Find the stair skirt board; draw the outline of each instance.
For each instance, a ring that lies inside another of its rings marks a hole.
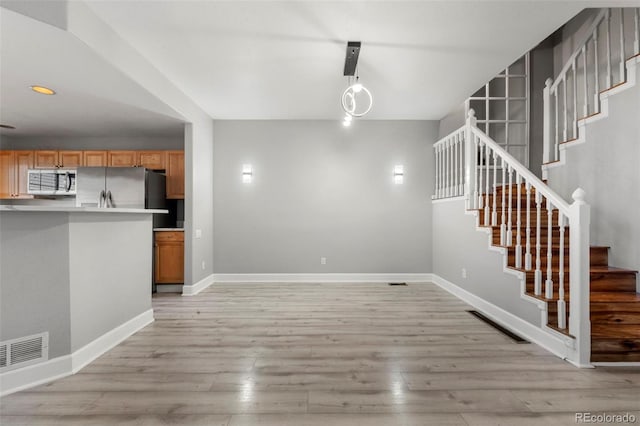
[[[76,373],[84,367],[138,331],[154,321],[153,310],[149,309],[101,336],[69,355],[60,356],[41,363],[31,365],[0,374],[0,396],[3,396],[56,380]]]
[[[557,356],[568,361],[568,357],[574,344],[574,340],[571,338],[546,327],[544,329],[534,325],[507,311],[467,291],[453,283],[433,273],[433,282],[440,287],[472,306],[503,327],[523,337],[531,342],[535,343]],[[591,365],[576,365],[579,367],[591,367]]]

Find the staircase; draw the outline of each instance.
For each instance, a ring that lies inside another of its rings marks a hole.
[[[547,346],[577,366],[588,367],[593,362],[640,362],[640,294],[636,293],[636,271],[609,267],[609,247],[590,246],[591,209],[581,188],[574,191],[569,202],[536,176],[477,126],[474,110],[470,109],[465,125],[434,144],[435,166],[435,199],[465,197],[467,211],[477,215],[478,228],[489,232],[490,245],[504,255],[504,269],[522,279],[522,297],[538,305],[543,312],[539,327],[551,341]],[[640,62],[640,9],[602,9],[595,19],[584,42],[580,43],[556,79],[547,81],[544,93],[543,178],[550,168],[561,167],[566,163],[566,149],[585,142],[584,125],[608,116],[608,98],[635,85],[637,66]],[[598,194],[588,194],[596,200]]]
[[[609,266],[608,257],[609,247],[591,246],[589,271],[590,281],[591,362],[640,362],[640,294],[636,293],[636,271],[618,268]],[[516,265],[516,258],[525,258],[524,246],[519,247],[502,245],[501,238],[502,231],[500,225],[484,225],[492,220],[485,220],[485,209],[478,209],[478,227],[491,229],[491,245],[505,249],[507,267],[520,272],[524,275],[526,295],[547,303],[547,327],[568,336],[569,331],[558,327],[558,312],[559,286],[554,286],[553,296],[547,300],[544,294],[537,295],[535,291],[535,272]],[[565,227],[565,237],[562,245],[564,253],[560,257],[560,226],[552,226],[551,239],[552,254],[551,267],[553,277],[559,275],[561,258],[564,264],[564,292],[569,302],[569,228]],[[527,217],[530,230],[536,226],[537,209],[534,196],[530,196],[529,205],[527,203],[525,186],[520,184],[520,202],[521,242],[526,239]],[[489,204],[493,205],[494,197],[500,215],[505,201],[505,213],[508,214],[509,198],[512,207],[518,205],[518,195],[517,186],[499,185],[489,197]],[[545,249],[540,251],[540,262],[542,271],[547,271],[548,261],[547,250],[549,239],[548,228],[541,227],[540,242]],[[541,223],[548,223],[548,215],[546,206],[541,206]],[[558,223],[559,210],[552,209],[552,223]],[[537,250],[532,250],[532,264],[537,264]],[[518,210],[511,209],[511,216],[517,221]],[[567,302],[566,323],[570,314],[570,303]],[[531,244],[537,244],[537,238],[533,234]]]

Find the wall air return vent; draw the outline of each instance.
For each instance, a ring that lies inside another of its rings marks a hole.
[[[49,336],[48,332],[38,334],[19,338],[6,341],[0,342],[0,372],[4,372],[48,360],[48,344]]]

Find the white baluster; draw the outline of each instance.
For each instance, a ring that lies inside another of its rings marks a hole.
[[[449,195],[450,197],[454,196],[454,191],[453,193],[454,185],[454,149],[454,145],[455,141],[453,137],[450,139],[449,154]]]
[[[606,42],[606,55],[607,65],[606,72],[607,70],[606,79],[606,89],[612,87],[612,82],[611,59],[611,40],[610,29],[611,9],[607,9],[605,17]]]
[[[558,85],[555,91],[555,130],[554,137],[555,135],[554,157],[554,161],[559,160],[559,140],[560,136],[559,121],[559,110],[558,106],[559,102]]]
[[[485,169],[486,167],[485,174],[485,210],[484,212],[485,216],[484,220],[485,222],[485,226],[489,226],[491,217],[490,214],[490,202],[489,198],[490,194],[489,189],[490,181],[489,175],[490,171],[489,160],[489,146],[485,145]]]
[[[559,285],[559,299],[557,303],[558,319],[558,326],[561,330],[566,328],[566,309],[564,283],[564,252],[565,232],[564,215],[559,210],[558,215],[559,233]]]
[[[436,145],[435,148],[435,158],[436,176],[435,191],[436,197],[437,199],[441,198],[440,187],[440,145]]]
[[[553,214],[552,209],[553,207],[549,199],[546,199],[548,220],[547,223],[547,240],[548,238],[547,247],[547,277],[545,283],[545,298],[549,299],[553,299],[553,291],[552,268],[552,262],[553,258],[552,247],[553,243],[552,222],[552,218]]]
[[[500,245],[505,247],[506,243],[506,189],[505,185],[506,181],[506,171],[505,162],[503,158],[501,158],[502,178],[502,186],[501,209],[501,213],[500,236]]]
[[[626,59],[625,55],[624,36],[624,8],[620,8],[620,27],[619,25],[620,33],[620,63],[619,67],[620,77],[620,81],[621,83],[626,80],[625,75],[625,65]]]
[[[578,115],[577,111],[578,107],[577,108],[578,103],[577,98],[578,100],[577,85],[577,75],[576,58],[574,58],[572,66],[573,78],[573,138],[576,139],[578,138]]]
[[[445,179],[444,184],[445,182],[445,196],[447,199],[450,195],[450,169],[449,165],[450,157],[450,140],[446,138],[444,145],[444,167]]]
[[[551,135],[551,87],[552,81],[549,77],[545,82],[545,87],[543,91],[543,163],[547,163],[551,161],[552,138]]]
[[[599,77],[599,67],[598,44],[598,30],[596,26],[593,34],[594,42],[594,59],[595,69],[594,88],[595,92],[594,97],[594,113],[600,112],[600,108]]]
[[[526,204],[526,231],[525,264],[525,270],[532,270],[531,238],[531,224],[530,226],[531,218],[531,184],[527,181],[525,185],[526,195],[527,199]]]
[[[587,65],[587,47],[588,43],[583,46],[582,50],[583,60],[583,74],[584,78],[583,83],[584,96],[583,117],[587,117],[589,109],[588,108],[588,98],[589,100],[588,92],[588,88]]]
[[[493,151],[493,207],[491,219],[491,226],[497,226],[497,196],[496,192],[497,176],[497,155],[495,151]]]
[[[521,234],[521,178],[520,174],[516,172],[517,197],[516,226],[516,235],[515,268],[522,268],[522,257]]]
[[[563,142],[568,140],[568,116],[567,93],[567,86],[566,73],[563,77],[562,81],[563,85],[564,100],[563,107],[564,111],[563,116]]]
[[[459,181],[458,194],[464,195],[464,185],[465,151],[464,149],[465,145],[464,133],[459,133],[458,137],[460,141],[460,176]]]
[[[460,135],[456,133],[456,134],[453,138],[453,145],[455,149],[453,156],[453,194],[458,197],[460,194],[459,190],[460,186],[460,182],[458,182],[458,175],[459,177],[458,171],[463,167],[460,167]]]
[[[479,147],[478,170],[479,180],[478,178],[479,185],[477,186],[478,206],[480,210],[484,209],[483,184],[483,168],[482,170],[484,159],[484,143],[481,141],[479,141]],[[476,143],[478,143],[478,139],[476,136]]]
[[[480,165],[478,165],[479,159],[481,156],[479,150],[477,137],[474,134],[473,137],[474,149],[472,150],[474,158],[470,160],[473,161],[474,167],[474,187],[473,185],[474,193],[473,192],[474,200],[474,208],[478,209],[482,209],[481,203],[481,199],[479,199],[479,193],[478,188],[481,188],[481,181],[478,176],[479,174],[481,179]]]
[[[536,220],[536,266],[534,276],[534,293],[537,295],[541,295],[542,291],[542,286],[541,253],[541,237],[542,239],[541,230],[541,198],[540,194],[537,190],[535,193],[535,199],[537,215]]]
[[[635,32],[634,49],[634,54],[636,55],[640,54],[640,9],[638,8],[634,8],[634,25],[635,29],[634,34]]]
[[[513,207],[512,203],[513,193],[512,195],[513,189],[513,183],[512,179],[513,175],[513,169],[509,164],[508,169],[509,191],[508,208],[508,223],[506,237],[506,245],[511,247],[513,243],[512,230],[513,230],[512,223],[512,213]]]

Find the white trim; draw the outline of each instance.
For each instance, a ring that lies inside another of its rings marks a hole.
[[[153,310],[150,309],[108,332],[71,354],[55,358],[45,362],[10,371],[0,374],[0,397],[36,386],[74,374],[82,368],[142,328],[154,321]]]
[[[598,367],[640,367],[640,362],[592,362],[592,365],[597,368]]]
[[[28,366],[13,370],[0,374],[0,396],[3,396],[58,379],[68,376],[72,374],[72,363],[70,355],[65,355],[37,364]]]
[[[214,274],[214,283],[256,283],[260,282],[269,283],[277,282],[286,283],[363,283],[396,282],[428,282],[432,281],[432,274],[428,273],[294,273],[275,274],[269,273],[264,274]]]
[[[436,274],[432,274],[434,283],[455,296],[479,310],[484,314],[507,329],[509,329],[544,348],[560,358],[567,359],[569,354],[567,345],[569,342],[558,337],[551,335],[540,328],[469,292]],[[568,341],[572,339],[567,337]]]
[[[461,195],[461,196],[450,197],[446,198],[432,199],[432,203],[435,204],[446,202],[456,201],[463,200],[463,201],[466,200],[466,196],[465,195]]]
[[[156,292],[159,293],[181,293],[183,289],[183,284],[157,284],[156,287]]]
[[[153,313],[153,309],[149,309],[117,327],[111,330],[79,349],[72,353],[72,371],[74,374],[91,362],[117,345],[138,331],[154,321]]]
[[[192,285],[184,285],[182,289],[182,296],[192,296],[196,295],[214,283],[214,274],[210,274],[201,280],[196,283]]]

